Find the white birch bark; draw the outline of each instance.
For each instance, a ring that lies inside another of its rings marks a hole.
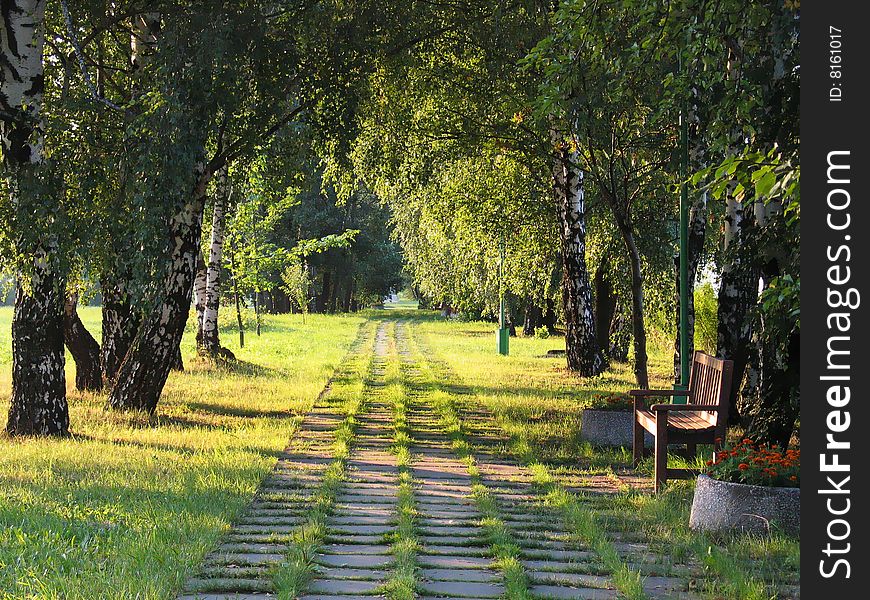
[[[206,302],[207,278],[207,266],[202,256],[201,251],[196,258],[196,268],[193,289],[193,297],[197,323],[196,336],[197,348],[203,348],[204,342],[204,317]]]
[[[217,355],[221,349],[219,337],[218,318],[220,299],[221,266],[224,240],[225,217],[230,194],[230,189],[226,166],[216,176],[216,193],[214,202],[205,297],[205,308],[203,318],[203,347],[210,355]]]
[[[57,240],[51,233],[43,231],[44,224],[30,222],[37,206],[44,203],[39,168],[43,160],[44,129],[40,114],[43,101],[44,82],[43,63],[45,0],[2,0],[0,15],[0,140],[3,164],[15,219],[23,219],[15,237],[16,251],[28,259],[19,274],[12,326],[13,367],[12,372],[12,396],[6,429],[12,435],[28,435],[67,434],[69,422],[65,385],[63,338],[64,281],[56,266]]]
[[[591,285],[585,257],[586,248],[585,195],[583,184],[583,171],[578,167],[577,152],[567,148],[563,137],[555,127],[550,133],[555,149],[553,169],[553,181],[560,236],[563,274],[562,287],[566,329],[566,357],[569,368],[583,376],[593,376],[599,374],[605,366],[597,345]]]

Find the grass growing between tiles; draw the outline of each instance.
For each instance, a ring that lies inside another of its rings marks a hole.
[[[475,479],[475,500],[479,509],[484,516],[483,525],[495,558],[502,571],[509,598],[523,599],[530,598],[527,577],[520,561],[521,551],[512,534],[500,518],[497,504],[480,480],[471,449],[463,433],[462,422],[455,397],[448,394],[442,394],[438,405],[445,427],[452,439],[454,450],[469,464],[469,472]],[[546,491],[544,502],[560,511],[570,532],[594,551],[605,569],[611,576],[614,585],[628,600],[642,600],[646,598],[638,572],[624,563],[598,523],[594,515],[562,488],[550,474],[548,468],[527,456],[519,457],[534,473],[536,486]],[[429,362],[428,369],[432,380],[448,382],[453,378],[442,365]]]
[[[535,468],[540,485],[548,486],[547,498],[577,529],[605,563],[618,564],[606,532],[612,530],[643,538],[652,548],[676,561],[695,560],[704,575],[695,583],[707,597],[733,600],[766,599],[777,595],[777,587],[799,584],[799,540],[776,533],[764,538],[739,535],[715,538],[687,530],[693,486],[693,481],[672,481],[665,493],[658,496],[626,490],[613,496],[579,498],[554,484],[563,475],[578,476],[610,473],[630,466],[630,452],[593,448],[579,439],[581,411],[597,393],[623,393],[635,386],[630,366],[617,364],[602,376],[582,379],[571,375],[564,369],[564,358],[547,358],[547,350],[562,346],[563,339],[513,338],[509,358],[496,355],[493,324],[446,322],[423,315],[413,325],[437,367],[441,363],[461,386],[466,402],[484,406],[495,415],[500,428],[512,439],[504,452]],[[650,387],[669,388],[672,365],[670,352],[650,346]],[[638,572],[626,566],[613,571],[614,582],[628,597],[642,597]],[[641,465],[641,474],[651,475],[650,460]],[[684,466],[685,460],[672,455],[671,466]]]
[[[340,413],[344,414],[345,418],[334,433],[332,449],[332,461],[324,472],[323,478],[315,494],[306,520],[293,535],[284,561],[274,568],[272,578],[279,600],[292,600],[305,591],[316,567],[314,558],[323,543],[327,529],[326,522],[334,507],[335,500],[346,474],[346,464],[353,442],[357,416],[364,410],[366,387],[366,382],[370,377],[375,355],[373,351],[374,330],[375,324],[365,324],[365,337],[355,352],[351,353],[332,382],[330,391],[324,399]]]
[[[238,362],[220,366],[196,358],[191,336],[184,337],[185,372],[172,372],[154,418],[138,413],[118,413],[105,411],[105,395],[80,393],[72,389],[74,368],[68,356],[67,376],[72,436],[65,439],[11,439],[0,433],[0,597],[27,597],[85,599],[112,597],[171,599],[240,511],[246,506],[300,422],[349,349],[365,317],[357,316],[312,316],[304,326],[297,315],[265,316],[261,336],[247,335],[245,349],[239,348],[232,330],[223,330],[222,342],[238,356]],[[5,424],[11,385],[10,307],[0,309],[0,427]],[[88,329],[99,339],[100,309],[84,306],[79,312]]]
[[[394,560],[391,573],[383,588],[384,595],[392,600],[414,600],[417,596],[418,573],[417,556],[419,549],[419,542],[416,533],[416,503],[413,476],[411,469],[412,456],[410,450],[412,440],[407,418],[409,406],[409,387],[406,382],[410,376],[406,365],[402,365],[398,359],[396,345],[391,344],[387,373],[388,386],[385,391],[386,397],[391,400],[394,410],[394,436],[392,450],[396,456],[398,470],[397,521],[394,531],[390,533],[391,550]],[[391,339],[396,340],[396,324],[393,322]]]
[[[465,438],[461,421],[453,397],[441,389],[439,383],[443,381],[432,369],[429,363],[422,355],[409,327],[406,333],[409,353],[417,360],[421,374],[419,387],[423,393],[421,401],[436,411],[440,418],[441,426],[450,441],[453,452],[467,466],[467,470],[472,479],[472,497],[481,516],[480,524],[485,541],[489,548],[489,554],[493,559],[493,567],[500,571],[505,589],[505,598],[509,600],[527,600],[531,599],[525,570],[520,562],[521,550],[515,539],[513,534],[503,521],[497,502],[483,483],[470,446]]]

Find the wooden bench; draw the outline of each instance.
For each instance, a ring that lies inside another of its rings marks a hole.
[[[634,399],[633,459],[636,467],[644,455],[644,431],[651,433],[655,438],[655,489],[657,493],[668,478],[691,478],[697,474],[697,470],[667,468],[667,444],[686,444],[688,458],[695,458],[698,443],[712,444],[717,452],[725,438],[733,373],[733,361],[718,359],[700,351],[695,351],[693,358],[688,390],[630,390]],[[650,397],[674,397],[687,397],[687,404],[654,404],[647,406],[646,399]]]

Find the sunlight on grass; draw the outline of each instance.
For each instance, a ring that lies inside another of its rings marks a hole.
[[[304,327],[295,316],[267,316],[262,336],[249,335],[243,350],[229,334],[223,341],[238,357],[239,365],[218,367],[195,357],[189,334],[183,344],[186,372],[171,374],[155,418],[135,413],[112,413],[104,411],[105,396],[70,392],[71,438],[14,440],[0,435],[0,589],[10,597],[101,598],[111,589],[113,597],[170,598],[251,497],[287,443],[301,416],[309,409],[356,336],[362,316],[311,316]],[[0,308],[0,411],[5,425],[11,382],[10,308]],[[99,338],[99,308],[79,309],[88,328]],[[74,368],[68,356],[68,386],[72,387]]]
[[[597,377],[579,378],[566,371],[564,356],[548,357],[547,350],[564,348],[562,338],[512,338],[509,357],[497,355],[493,323],[448,322],[426,312],[411,315],[430,359],[444,365],[444,386],[472,405],[482,405],[492,412],[511,441],[502,451],[528,465],[545,488],[561,475],[578,477],[609,473],[629,467],[631,459],[629,450],[596,448],[578,439],[583,409],[594,404],[596,394],[623,393],[636,386],[630,364],[614,363],[608,372]],[[673,481],[660,496],[627,489],[618,494],[577,498],[556,486],[548,497],[548,503],[559,510],[575,533],[593,548],[613,575],[614,583],[626,597],[644,598],[638,571],[628,568],[617,554],[604,532],[615,532],[650,543],[651,548],[677,563],[696,563],[705,576],[699,584],[708,597],[740,600],[769,598],[776,593],[770,586],[799,584],[799,540],[776,532],[767,537],[738,535],[715,537],[692,532],[687,528],[694,484],[690,481]],[[666,344],[650,345],[650,383],[653,388],[671,387],[672,356]],[[672,455],[671,466],[690,466],[685,459]],[[641,464],[640,473],[651,475],[650,460]],[[700,467],[701,457],[691,464]]]

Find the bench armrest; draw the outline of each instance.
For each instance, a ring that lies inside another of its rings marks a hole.
[[[649,407],[650,411],[664,411],[681,410],[700,411],[715,412],[720,410],[720,406],[715,406],[695,404],[654,404]]]

